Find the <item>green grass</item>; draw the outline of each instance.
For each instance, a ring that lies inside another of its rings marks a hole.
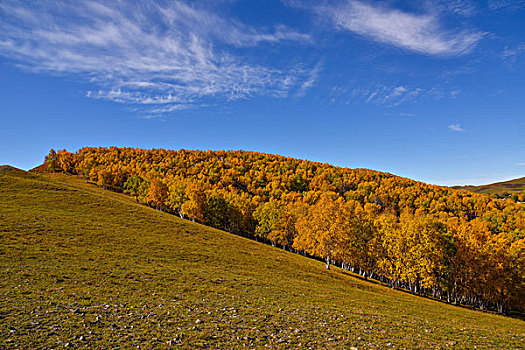
[[[525,343],[525,321],[458,307],[418,297],[361,280],[334,267],[326,272],[323,263],[181,219],[137,204],[130,197],[100,189],[71,176],[27,174],[4,170],[0,174],[0,347],[16,349],[77,347],[82,348],[264,348],[359,348],[523,348]]]

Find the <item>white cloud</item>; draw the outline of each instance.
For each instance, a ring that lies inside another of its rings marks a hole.
[[[447,127],[452,131],[457,132],[461,132],[466,131],[459,125],[461,124],[452,124]]]
[[[394,107],[406,102],[413,101],[423,94],[423,90],[421,88],[413,87],[408,87],[403,85],[393,86],[379,84],[372,88],[357,88],[352,91],[352,96],[363,98],[365,103],[371,103],[379,105],[384,105],[388,107]]]
[[[449,96],[452,98],[456,98],[460,95],[462,91],[459,89],[454,89],[449,92]]]
[[[295,95],[295,97],[303,97],[310,88],[312,88],[317,81],[319,77],[319,74],[322,68],[322,64],[318,63],[309,73],[306,80],[301,84],[298,90]]]
[[[304,69],[265,66],[251,62],[235,54],[235,49],[269,43],[278,43],[284,41],[308,42],[311,38],[282,25],[267,29],[259,30],[233,20],[228,20],[206,10],[177,1],[159,3],[146,1],[135,3],[92,0],[30,3],[7,0],[0,3],[0,55],[10,58],[19,66],[38,72],[82,76],[92,84],[93,89],[86,94],[90,97],[106,99],[122,103],[153,105],[174,105],[163,109],[152,105],[153,115],[185,108],[208,98],[239,99],[260,95],[278,97],[287,96],[290,90],[306,88],[315,82],[308,70]]]
[[[335,6],[326,5],[317,8],[317,12],[332,21],[338,28],[356,33],[376,41],[386,43],[415,52],[428,55],[459,55],[467,53],[473,48],[482,37],[481,33],[473,31],[451,31],[443,29],[438,17],[433,14],[420,15],[380,6],[376,6],[358,1],[348,1]]]
[[[451,12],[459,15],[466,16],[473,16],[477,12],[475,3],[470,0],[440,0],[438,3],[443,6],[445,11]]]
[[[490,11],[507,10],[515,11],[525,7],[525,2],[521,0],[489,0],[488,5]]]
[[[525,162],[519,162],[518,165],[521,166],[525,166]]]
[[[375,83],[352,88],[354,89],[340,86],[334,86],[330,92],[331,104],[336,102],[348,104],[354,102],[363,102],[369,104],[380,105],[389,108],[398,106],[409,103],[416,103],[422,99],[426,99],[439,100],[447,97],[453,99],[461,95],[462,91],[458,89],[448,89],[444,87],[440,87],[424,88],[407,84]]]
[[[524,54],[525,52],[525,41],[514,46],[506,46],[504,49],[502,56],[503,60],[511,65],[517,63],[518,59],[518,57]]]

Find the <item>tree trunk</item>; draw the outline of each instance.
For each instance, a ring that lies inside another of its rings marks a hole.
[[[326,258],[326,269],[329,269],[330,267],[330,253],[332,252],[328,251]]]
[[[503,312],[503,303],[499,302],[497,304],[497,309],[498,313],[502,314]]]

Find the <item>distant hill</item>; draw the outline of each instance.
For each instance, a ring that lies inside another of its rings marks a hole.
[[[456,189],[465,190],[477,193],[491,195],[496,194],[502,197],[508,197],[521,192],[525,191],[525,177],[507,181],[484,185],[474,186],[475,185],[459,186],[453,186],[452,188]]]
[[[520,349],[525,342],[525,321],[446,304],[365,281],[357,275],[340,269],[326,270],[321,262],[199,224],[138,204],[132,197],[99,188],[77,176],[57,174],[32,174],[11,168],[4,168],[0,179],[0,333],[0,349],[78,348],[85,349],[175,349],[355,349],[424,349],[448,348],[473,349]]]
[[[25,171],[14,167],[9,165],[0,165],[0,175],[17,173],[19,174],[23,174],[27,173]]]

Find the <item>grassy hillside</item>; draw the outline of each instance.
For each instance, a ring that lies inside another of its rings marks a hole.
[[[475,186],[455,186],[452,188],[466,190],[477,193],[486,194],[497,194],[501,195],[505,193],[510,194],[522,191],[525,191],[525,177],[517,179],[485,185]]]
[[[507,313],[525,309],[525,207],[512,200],[432,185],[372,170],[345,168],[277,155],[246,151],[177,150],[100,147],[84,147],[75,152],[49,150],[43,169],[49,171],[81,176],[87,181],[103,188],[131,195],[140,203],[201,223],[249,238],[258,238],[317,257],[388,284],[394,288],[405,288],[414,293],[442,298],[455,303]]]
[[[60,175],[36,175],[5,169],[0,174],[0,348],[129,348],[133,347],[228,348],[339,348],[521,348],[525,342],[525,321],[453,306],[415,296],[364,281],[335,269],[326,272],[323,263],[178,218],[135,203],[130,197],[101,189],[76,177]]]

